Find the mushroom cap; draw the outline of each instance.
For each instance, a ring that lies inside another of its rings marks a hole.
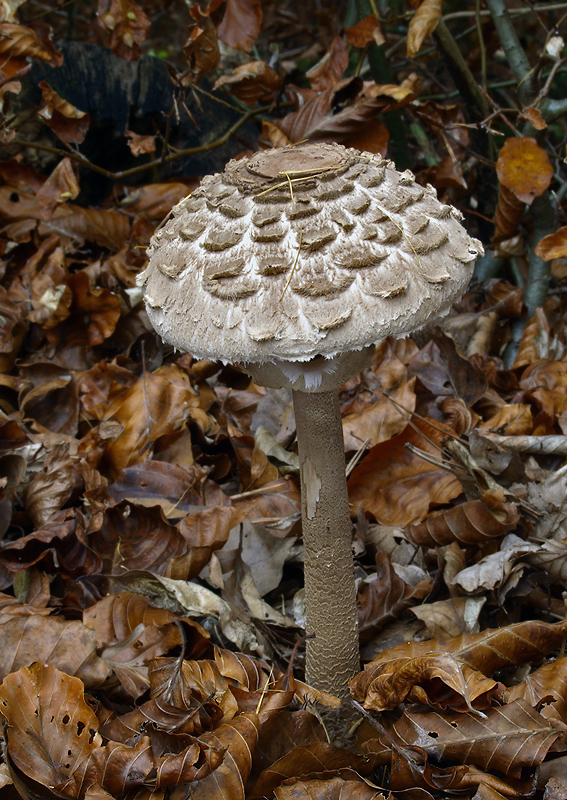
[[[476,257],[483,252],[481,243],[470,237],[460,223],[462,216],[455,208],[438,202],[434,188],[417,185],[411,172],[401,173],[381,157],[333,144],[308,144],[261,152],[248,159],[232,160],[221,174],[205,177],[199,188],[173,208],[172,215],[153,236],[148,252],[149,264],[138,280],[145,288],[145,300],[150,320],[163,339],[197,357],[248,364],[281,361],[307,361],[319,355],[330,359],[342,352],[360,350],[390,335],[403,336],[423,326],[430,318],[445,314],[466,289]]]

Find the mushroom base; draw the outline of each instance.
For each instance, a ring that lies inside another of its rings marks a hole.
[[[344,700],[350,696],[347,682],[359,672],[359,645],[352,544],[352,524],[350,518],[345,469],[343,432],[337,390],[312,393],[293,391],[301,469],[302,509],[302,524],[305,555],[305,589],[307,624],[307,634],[315,637],[307,641],[306,681],[318,689],[328,691]]]

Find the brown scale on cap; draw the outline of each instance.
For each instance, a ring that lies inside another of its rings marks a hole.
[[[141,278],[146,287],[145,297],[154,326],[166,340],[196,356],[249,363],[276,359],[306,361],[318,355],[330,358],[343,351],[360,349],[389,335],[402,335],[422,326],[429,318],[446,312],[468,284],[474,260],[483,249],[462,227],[458,211],[437,201],[434,190],[417,185],[411,172],[400,173],[377,156],[330,144],[309,144],[258,153],[250,158],[230,162],[223,173],[205,178],[199,189],[173,209],[173,217],[155,235],[149,248],[150,264]]]

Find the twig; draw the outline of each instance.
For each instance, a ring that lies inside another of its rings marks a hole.
[[[533,70],[512,23],[509,11],[504,0],[485,0],[491,14],[509,65],[518,83],[518,96],[523,106],[529,105],[535,93],[532,83]]]
[[[489,115],[490,109],[487,100],[470,70],[457,43],[445,23],[441,20],[435,30],[434,36],[445,59],[449,66],[453,78],[463,97],[476,107],[483,118]]]
[[[109,171],[93,163],[80,153],[74,150],[70,151],[25,140],[15,139],[9,143],[10,147],[15,146],[26,147],[53,153],[60,156],[69,158],[84,167],[103,175],[112,181],[120,181],[131,176],[160,166],[164,163],[171,163],[184,157],[209,151],[222,146],[250,119],[259,114],[265,113],[270,110],[271,106],[264,106],[259,108],[250,110],[246,113],[220,137],[212,142],[194,147],[182,149],[168,155],[163,160],[161,156],[152,161],[129,169],[116,172]]]

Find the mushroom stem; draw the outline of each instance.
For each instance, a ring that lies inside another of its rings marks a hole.
[[[336,390],[311,393],[299,391],[293,392],[301,472],[302,506],[302,523],[305,558],[306,632],[315,636],[307,641],[306,681],[317,689],[329,692],[343,699],[349,697],[348,680],[359,672],[359,646],[352,546],[352,524],[350,519],[344,459],[344,442],[339,402]]]

